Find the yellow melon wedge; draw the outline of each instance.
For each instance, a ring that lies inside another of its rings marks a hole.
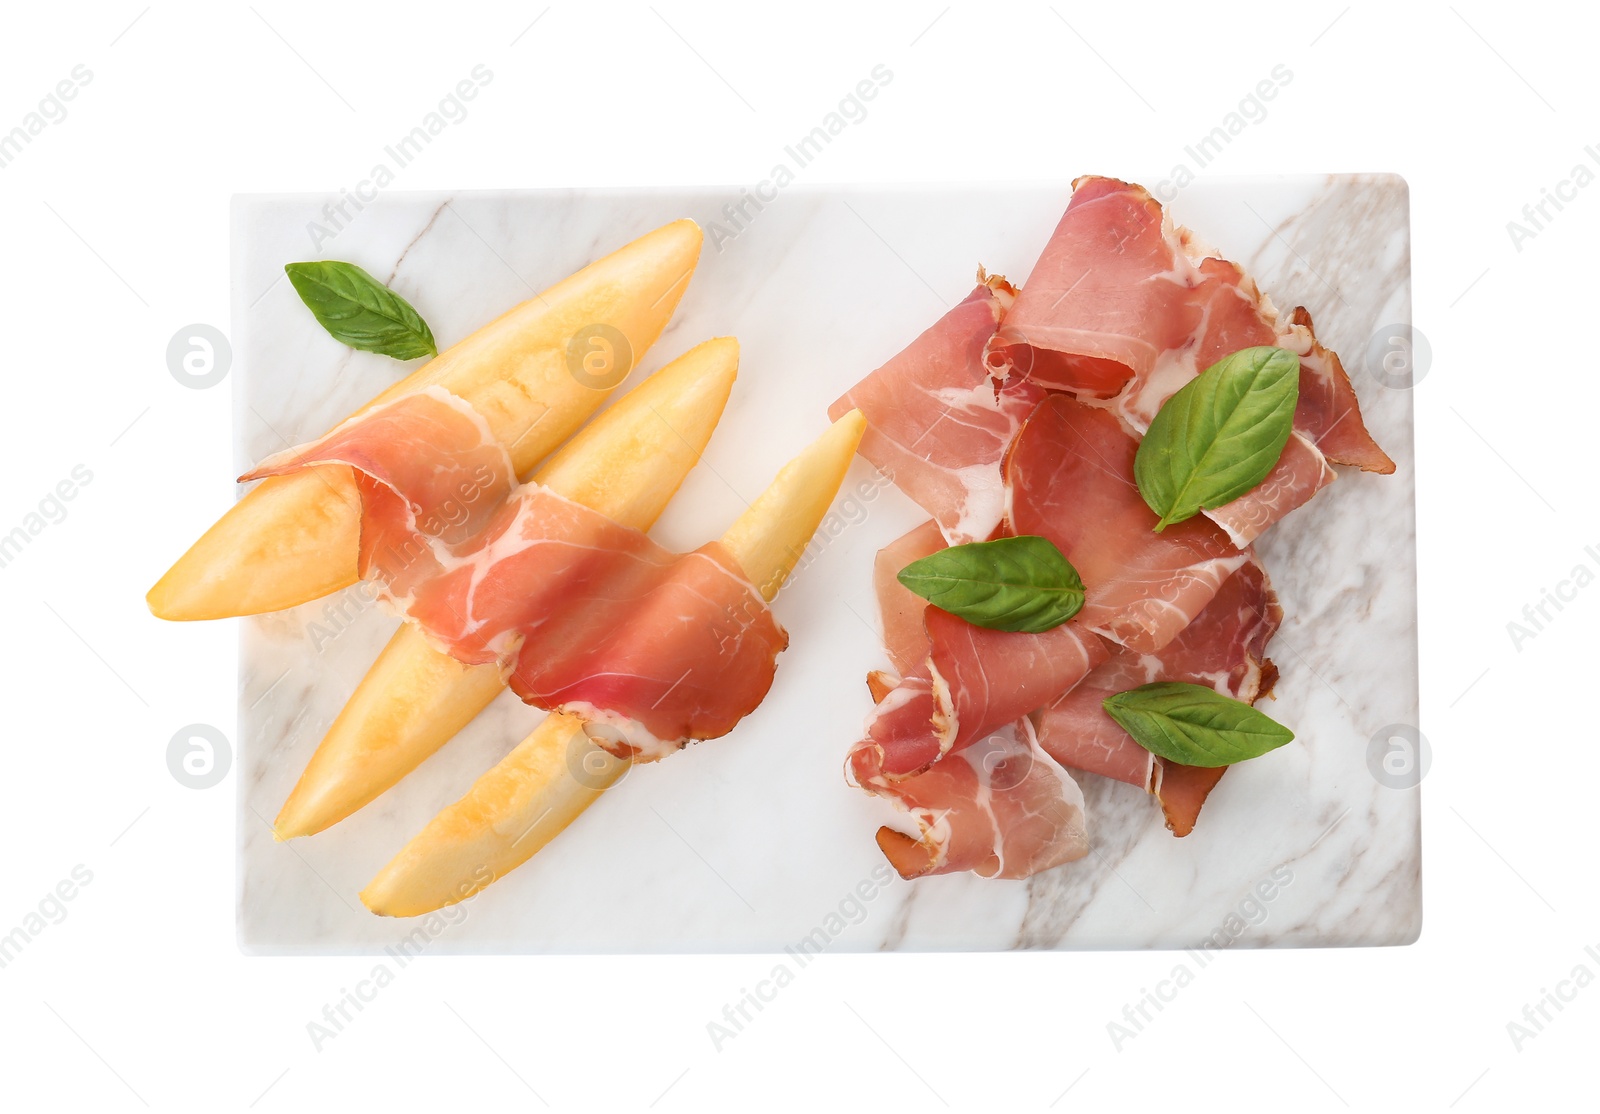
[[[432,647],[416,627],[406,623],[395,634],[328,731],[273,825],[279,840],[316,833],[349,816],[395,784],[466,725],[505,687],[495,665],[465,666]],[[634,388],[547,461],[534,478],[557,493],[627,525],[646,531],[659,517],[711,438],[737,375],[739,347],[734,338],[716,338],[693,348]]]
[[[374,914],[400,917],[418,916],[466,899],[525,862],[560,833],[628,769],[628,763],[614,758],[588,738],[582,716],[558,712],[547,717],[527,738],[474,784],[465,797],[440,812],[374,879],[360,896]],[[866,425],[861,413],[852,410],[785,468],[763,494],[721,539],[770,601],[791,571],[836,496]]]
[[[698,260],[702,237],[695,222],[685,219],[661,227],[597,261],[471,334],[374,399],[370,406],[435,383],[466,399],[488,422],[496,437],[509,448],[519,474],[531,469],[587,420],[660,334],[674,312]],[[267,612],[297,605],[355,583],[360,506],[349,467],[327,465],[265,480],[224,514],[161,578],[146,596],[155,616],[173,620],[198,620]]]

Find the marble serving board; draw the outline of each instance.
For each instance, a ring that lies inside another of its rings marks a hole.
[[[358,591],[242,622],[237,907],[240,947],[255,953],[369,953],[400,945],[439,953],[776,951],[803,945],[840,951],[1380,945],[1413,942],[1421,927],[1419,791],[1380,783],[1368,742],[1418,720],[1412,403],[1408,391],[1386,385],[1367,355],[1375,333],[1410,321],[1407,186],[1393,176],[1197,180],[1171,202],[1175,218],[1248,268],[1280,307],[1308,306],[1324,341],[1344,355],[1371,429],[1399,466],[1389,478],[1347,472],[1258,546],[1287,614],[1270,652],[1282,671],[1271,713],[1297,730],[1297,742],[1232,770],[1209,799],[1194,835],[1172,838],[1147,794],[1124,784],[1083,776],[1094,848],[1088,858],[1025,881],[989,881],[969,874],[890,882],[872,835],[894,810],[844,783],[843,759],[871,706],[863,675],[883,664],[870,573],[875,551],[926,517],[858,459],[822,543],[775,602],[792,640],[768,700],[729,736],[634,771],[531,862],[461,907],[407,923],[369,915],[356,894],[405,842],[525,735],[541,715],[506,695],[396,788],[331,831],[287,844],[275,842],[268,826],[326,729],[397,624]],[[1023,281],[1071,194],[1066,182],[1024,187],[788,188],[758,211],[735,189],[387,194],[341,217],[324,196],[238,197],[233,210],[236,471],[289,443],[314,438],[407,370],[387,358],[346,350],[323,334],[281,274],[284,262],[314,258],[353,260],[395,287],[423,313],[443,347],[602,254],[675,217],[694,217],[708,235],[697,272],[670,327],[634,372],[635,381],[708,336],[735,334],[742,344],[741,374],[717,436],[653,534],[666,545],[688,549],[720,534],[788,458],[824,429],[828,404],[970,292],[978,265]]]

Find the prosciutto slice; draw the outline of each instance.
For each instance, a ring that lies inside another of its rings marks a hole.
[[[957,750],[1045,704],[1083,679],[1109,652],[1105,642],[1075,620],[1039,634],[998,631],[978,627],[930,605],[924,618],[930,646],[929,656],[936,713],[934,723],[943,751]]]
[[[1350,379],[1337,354],[1321,345],[1315,335],[1311,316],[1304,307],[1296,307],[1280,331],[1279,345],[1296,352],[1301,358],[1300,396],[1296,411],[1296,428],[1312,439],[1329,460],[1379,474],[1393,474],[1396,464],[1377,444],[1365,427]]]
[[[692,740],[724,735],[765,696],[787,639],[760,595],[718,542],[683,556],[537,484],[517,484],[509,457],[478,414],[460,399],[434,385],[361,415],[314,443],[269,458],[243,479],[277,475],[318,464],[343,463],[356,469],[363,504],[360,568],[396,610],[420,627],[434,644],[465,664],[498,663],[521,700],[542,708],[578,711],[619,728],[618,738],[606,744],[620,755],[656,759]]]
[[[1017,534],[1043,535],[1059,547],[1083,578],[1086,603],[1073,622],[1134,651],[1148,654],[1160,650],[1183,630],[1247,558],[1219,527],[1199,515],[1155,533],[1158,518],[1145,503],[1136,486],[1133,469],[1137,443],[1109,411],[1084,404],[1064,394],[1053,393],[1038,405],[1019,435],[1007,463],[1012,526]]]
[[[1178,836],[1189,834],[1208,792],[1221,777],[1224,768],[1196,769],[1161,760],[1136,743],[1101,707],[1104,698],[1157,681],[1178,681],[1208,686],[1228,697],[1250,703],[1271,692],[1277,671],[1265,654],[1266,645],[1281,624],[1282,612],[1263,567],[1253,556],[1226,582],[1194,622],[1156,655],[1121,650],[1087,675],[1083,682],[1048,705],[1036,717],[1040,744],[1062,765],[1141,786],[1159,797],[1169,828]]]
[[[1203,514],[1222,529],[1233,544],[1242,548],[1261,536],[1267,529],[1335,479],[1335,474],[1323,453],[1301,433],[1292,432],[1278,461],[1260,485],[1233,501],[1208,511]]]
[[[1038,746],[1031,723],[1023,718],[952,749],[953,738],[936,730],[935,721],[950,714],[936,703],[930,669],[929,618],[946,615],[897,583],[897,573],[907,564],[944,547],[936,524],[929,522],[880,550],[874,567],[888,656],[903,676],[874,671],[867,680],[877,705],[868,720],[864,738],[853,747],[846,767],[854,784],[892,801],[914,820],[916,836],[885,826],[878,831],[878,845],[903,877],[971,870],[986,876],[1021,877],[1080,857],[1088,851],[1082,792],[1068,774]]]
[[[1072,199],[1008,315],[1006,331],[994,344],[1004,357],[991,364],[1018,368],[1041,385],[1087,397],[1112,399],[1134,379],[1149,380],[1176,354],[1193,344],[1212,294],[1185,253],[1176,249],[1161,206],[1141,188],[1107,178],[1087,177],[1075,181]]]
[[[946,547],[938,525],[931,520],[880,550],[875,560],[874,578],[885,645],[894,672],[875,671],[867,678],[875,706],[867,721],[865,735],[855,751],[870,751],[871,770],[862,777],[905,778],[928,768],[948,750],[934,729],[935,706],[928,662],[929,643],[924,624],[927,602],[902,586],[896,578],[905,565]]]
[[[875,749],[874,773],[891,780],[920,773],[951,751],[958,751],[1035,710],[1076,683],[1109,653],[1102,640],[1073,623],[1039,635],[981,629],[927,603],[898,583],[897,574],[904,566],[945,546],[931,523],[912,531],[880,551],[875,564],[875,577],[886,646],[897,677],[879,673],[870,682],[876,703],[862,745]]]
[[[980,282],[970,295],[902,351],[835,402],[828,412],[834,418],[859,408],[869,422],[859,452],[934,517],[946,540],[953,544],[987,539],[1004,516],[1004,492],[999,465],[1019,426],[1043,393],[1039,386],[1017,377],[1002,385],[992,381],[983,353],[1015,291],[1003,278],[979,274]]]
[[[945,544],[936,522],[930,521],[904,535],[878,552],[874,564],[874,583],[886,649],[892,666],[902,676],[927,676],[928,641],[924,625],[924,615],[929,605],[926,600],[907,589],[898,582],[898,573],[908,565],[944,548]]]
[[[1226,260],[1186,229],[1174,228],[1160,204],[1141,187],[1107,178],[1085,177],[1074,183],[1073,198],[986,356],[990,366],[1084,398],[1106,399],[1131,430],[1141,435],[1163,402],[1212,363],[1242,348],[1264,345],[1284,346],[1301,356],[1301,398],[1295,424],[1299,439],[1260,488],[1209,514],[1241,548],[1332,480],[1334,474],[1318,456],[1376,471],[1392,473],[1394,466],[1364,428],[1354,390],[1337,357],[1316,342],[1309,313],[1298,307],[1286,322],[1240,266]]]
[[[1069,774],[1038,746],[1028,720],[1024,720],[944,759],[916,777],[891,781],[877,776],[871,765],[872,751],[860,752],[851,770],[862,787],[891,799],[916,825],[916,836],[883,825],[877,832],[878,845],[902,878],[971,870],[983,877],[1022,878],[1087,855],[1089,848],[1083,795]]]

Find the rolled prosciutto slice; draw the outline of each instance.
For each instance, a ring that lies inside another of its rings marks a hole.
[[[888,798],[909,815],[916,827],[916,836],[883,825],[877,832],[878,846],[903,878],[971,870],[983,877],[1022,878],[1085,856],[1089,848],[1082,792],[1070,775],[1040,748],[1026,719],[944,758],[916,777],[890,780],[876,774],[871,750],[853,752],[850,770],[863,789]]]
[[[1266,646],[1281,622],[1283,613],[1262,566],[1253,555],[1223,585],[1216,595],[1184,631],[1154,655],[1120,650],[1088,674],[1080,684],[1042,709],[1035,717],[1041,746],[1063,765],[1140,786],[1158,797],[1169,828],[1179,837],[1190,833],[1207,794],[1226,768],[1199,769],[1171,763],[1150,754],[1104,712],[1101,701],[1117,693],[1158,681],[1177,681],[1208,686],[1222,694],[1249,704],[1270,693],[1277,671],[1265,654]]]
[[[1334,479],[1321,457],[1375,471],[1392,472],[1394,465],[1366,432],[1351,382],[1335,356],[1316,342],[1309,315],[1298,307],[1286,322],[1245,272],[1183,228],[1175,228],[1160,204],[1141,187],[1105,177],[1078,178],[1070,204],[992,343],[988,366],[1079,397],[1106,399],[1132,431],[1142,434],[1165,399],[1216,361],[1243,348],[1274,344],[1301,355],[1301,400],[1296,412],[1297,440],[1262,487],[1209,514],[1241,547]]]
[[[363,505],[359,568],[397,611],[420,627],[435,645],[465,664],[498,663],[521,700],[541,708],[573,710],[619,728],[618,737],[605,744],[620,755],[656,759],[690,741],[721,736],[758,705],[772,684],[776,656],[788,642],[760,594],[718,542],[689,554],[675,554],[635,531],[535,484],[517,484],[509,457],[474,409],[435,385],[362,414],[314,443],[273,456],[243,479],[277,475],[318,464],[339,463],[355,468]]]
[[[931,605],[899,584],[896,574],[909,563],[945,547],[931,523],[912,531],[883,549],[876,558],[875,577],[886,646],[895,674],[876,673],[868,679],[876,702],[860,746],[874,749],[873,774],[892,780],[920,773],[945,755],[968,746],[1037,709],[1073,685],[1110,653],[1102,639],[1072,622],[1040,635],[981,629]]]
[[[828,411],[833,418],[859,408],[869,421],[859,452],[934,518],[946,539],[953,545],[988,538],[1005,514],[1000,464],[1018,428],[1044,391],[1021,377],[1000,384],[992,380],[983,353],[1015,292],[1002,277],[979,274],[979,283],[972,293],[902,351],[836,401]]]
[[[1084,404],[1065,394],[1053,393],[1040,403],[1019,434],[1008,461],[1007,478],[1010,500],[1010,524],[1016,534],[1043,535],[1060,548],[1080,574],[1086,588],[1086,604],[1068,626],[1087,628],[1135,652],[1154,653],[1168,644],[1198,615],[1225,581],[1246,562],[1246,556],[1217,525],[1199,515],[1155,533],[1158,517],[1146,505],[1135,484],[1133,466],[1138,443],[1108,410]]]
[[[848,778],[866,791],[887,798],[913,818],[916,836],[885,826],[876,835],[880,848],[903,877],[971,870],[985,876],[1020,878],[1085,855],[1088,847],[1082,793],[1071,777],[1038,746],[1031,723],[1023,717],[952,749],[953,737],[936,729],[935,722],[950,715],[934,699],[928,617],[946,616],[898,583],[897,574],[907,564],[945,547],[935,522],[914,529],[879,552],[875,565],[875,578],[887,652],[899,675],[876,671],[867,678],[875,703],[863,737],[851,750],[847,763]],[[1028,697],[1030,710],[1044,698]]]
[[[897,578],[901,568],[946,546],[937,523],[931,520],[881,549],[875,558],[874,579],[885,645],[893,671],[870,673],[868,682],[875,706],[866,723],[864,738],[853,748],[851,761],[855,763],[857,752],[870,752],[862,777],[902,778],[921,772],[938,760],[948,748],[934,730],[935,705],[928,663],[929,644],[923,620],[929,604],[902,586]]]

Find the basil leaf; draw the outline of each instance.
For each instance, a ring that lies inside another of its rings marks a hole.
[[[1261,484],[1276,463],[1290,435],[1298,396],[1300,361],[1294,353],[1271,345],[1244,349],[1218,361],[1170,397],[1157,412],[1136,452],[1135,479],[1146,504],[1160,517],[1156,531],[1233,500]]]
[[[1188,766],[1220,767],[1257,757],[1293,740],[1293,733],[1255,708],[1202,686],[1176,682],[1158,682],[1113,695],[1102,702],[1103,709],[1142,746],[1159,757]]]
[[[348,346],[404,360],[438,354],[430,328],[411,305],[360,267],[340,260],[287,263],[285,270],[299,296],[330,335]]]
[[[907,565],[898,575],[899,582],[912,592],[975,626],[1010,632],[1042,633],[1063,624],[1083,607],[1084,587],[1077,571],[1052,541],[1038,536],[1016,536],[949,547]]]

